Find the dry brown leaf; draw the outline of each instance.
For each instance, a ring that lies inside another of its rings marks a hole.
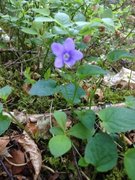
[[[12,149],[10,152],[12,156],[12,158],[5,158],[6,162],[7,160],[6,165],[8,168],[9,169],[11,170],[12,174],[15,174],[13,175],[21,173],[23,171],[25,164],[26,166],[25,159],[24,152],[23,152],[20,150]]]
[[[123,67],[120,72],[115,75],[111,75],[109,74],[104,77],[104,82],[107,86],[111,87],[112,86],[119,86],[123,88],[128,87],[128,85],[131,89],[135,89],[135,71],[130,71],[132,70]]]
[[[26,127],[26,128],[31,135],[35,135],[38,131],[37,123],[28,122],[25,127]]]
[[[40,151],[38,148],[36,143],[32,140],[28,134],[24,131],[23,134],[25,136],[20,136],[19,140],[18,138],[17,140],[26,152],[29,153],[31,162],[35,171],[35,174],[33,178],[34,180],[38,180],[37,179],[39,175],[42,163],[42,159]]]
[[[11,157],[11,156],[8,152],[8,148],[6,147],[9,142],[10,141],[8,136],[3,136],[5,137],[0,137],[0,156],[2,156]]]
[[[103,101],[104,95],[102,90],[98,88],[95,93],[95,97],[99,102]]]

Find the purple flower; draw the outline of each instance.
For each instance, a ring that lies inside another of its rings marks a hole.
[[[68,67],[72,67],[75,63],[83,58],[83,56],[82,52],[79,52],[81,51],[75,49],[75,45],[73,39],[71,38],[67,38],[64,42],[63,44],[57,43],[53,43],[51,46],[52,51],[56,56],[55,63],[54,61],[54,66],[57,68],[62,68],[64,65],[65,63]]]

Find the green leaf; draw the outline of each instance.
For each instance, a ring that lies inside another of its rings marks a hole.
[[[63,35],[67,34],[67,31],[66,31],[61,28],[57,26],[54,26],[53,28],[53,32],[56,34]]]
[[[89,165],[85,160],[83,157],[81,157],[78,162],[78,165],[82,167],[87,167]]]
[[[50,79],[48,80],[40,80],[36,82],[36,83],[32,85],[32,87],[29,92],[30,95],[44,96],[48,96],[53,95],[56,91],[57,88],[56,81]]]
[[[3,109],[3,105],[4,104],[0,103],[0,113],[2,113]]]
[[[93,129],[96,117],[95,113],[91,110],[83,110],[81,111],[75,111],[75,112],[77,115],[80,121],[85,127],[89,129]]]
[[[125,97],[125,102],[126,106],[134,109],[135,111],[135,97],[133,96],[129,96]]]
[[[72,145],[71,142],[71,140],[65,135],[59,135],[52,137],[49,142],[49,147],[51,154],[55,156],[56,157],[62,156],[64,154],[70,150]]]
[[[91,137],[87,145],[86,146],[85,153],[85,157],[84,157],[86,162],[91,164],[95,166],[97,171],[101,172],[105,172],[112,169],[115,165],[116,165],[118,156],[117,152],[117,148],[116,144],[115,144],[110,136],[104,133],[98,133],[93,137]]]
[[[50,12],[49,9],[43,8],[33,8],[32,11],[33,11],[40,14],[45,16],[49,16]]]
[[[57,12],[59,13],[56,13],[54,18],[55,18],[56,21],[63,25],[67,25],[70,24],[70,19],[69,15],[68,15],[65,13]]]
[[[59,127],[53,127],[48,130],[50,131],[52,135],[64,135],[64,131]]]
[[[133,59],[134,59],[134,58],[133,54],[130,53],[124,50],[113,50],[115,51],[111,51],[107,56],[107,59],[112,62],[115,61],[117,61],[121,59],[130,59],[128,60]]]
[[[131,180],[135,180],[135,167],[134,169],[135,165],[135,148],[134,148],[127,150],[127,151],[124,156],[124,163],[125,169],[128,175]]]
[[[86,18],[81,12],[77,12],[79,13],[76,13],[73,19],[75,21],[79,21],[77,22],[84,21],[86,20]]]
[[[53,114],[56,120],[59,125],[63,130],[64,132],[66,128],[67,115],[66,117],[66,114],[63,112],[57,111],[56,110]]]
[[[21,29],[22,32],[33,35],[37,35],[38,33],[35,29],[31,28],[23,27]]]
[[[130,109],[122,107],[111,107],[104,109],[99,112],[98,115],[99,117],[102,121],[102,125],[105,129],[107,132],[112,133],[119,133],[129,131],[135,129],[135,110]]]
[[[82,124],[80,123],[75,124],[73,127],[72,126],[68,132],[69,135],[76,137],[80,139],[87,139],[91,136],[93,132],[91,131]]]
[[[12,88],[8,85],[4,86],[4,87],[0,89],[0,98],[4,100],[5,101],[6,101],[8,97],[11,93],[12,92]]]
[[[102,18],[102,20],[104,23],[106,25],[114,27],[114,23],[112,19],[110,18]]]
[[[84,96],[85,94],[85,92],[81,87],[77,86],[73,85],[75,84],[69,83],[71,84],[63,85],[60,87],[60,92],[61,92],[63,96],[67,101],[68,102],[72,104],[73,102],[73,104],[77,104],[80,103],[80,98]]]
[[[38,22],[53,22],[55,20],[53,18],[49,17],[35,17],[35,20],[33,21]]]
[[[47,80],[51,77],[51,69],[49,68],[44,74],[44,79]]]
[[[102,18],[112,18],[113,17],[113,13],[111,9],[107,8],[108,9],[105,9],[103,13],[101,15]]]
[[[77,73],[77,77],[78,75],[80,79],[88,78],[89,77],[95,75],[105,75],[107,72],[100,67],[95,65],[83,64],[85,65],[82,65],[78,68]]]
[[[4,115],[0,114],[0,135],[4,133],[8,128],[10,126],[11,120],[9,117]]]

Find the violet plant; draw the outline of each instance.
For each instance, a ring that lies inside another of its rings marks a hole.
[[[75,43],[72,38],[68,38],[61,44],[57,42],[52,43],[51,47],[52,53],[56,56],[54,61],[54,65],[56,69],[60,69],[60,74],[63,78],[63,73],[65,76],[66,82],[60,85],[57,81],[51,79],[45,80],[39,80],[33,85],[29,92],[32,95],[43,96],[47,96],[54,95],[58,93],[64,97],[67,102],[69,108],[71,108],[71,111],[74,116],[76,121],[69,128],[67,125],[67,116],[65,112],[58,111],[54,111],[53,115],[58,125],[54,127],[52,123],[50,127],[50,133],[52,134],[52,138],[49,141],[49,149],[51,153],[54,157],[59,157],[63,155],[73,148],[78,155],[78,166],[85,167],[89,165],[94,165],[96,171],[101,172],[105,172],[110,170],[116,166],[118,158],[118,152],[116,143],[113,135],[116,133],[122,133],[126,132],[135,128],[135,123],[134,119],[135,115],[135,111],[129,108],[113,107],[106,108],[96,113],[91,109],[92,102],[96,89],[99,86],[103,76],[106,72],[105,70],[98,66],[87,63],[83,57],[83,53],[75,48]],[[81,101],[81,99],[86,93],[84,89],[80,86],[80,82],[94,76],[99,80],[94,83],[95,88],[90,97],[88,97],[89,103],[89,109],[83,109],[80,107],[80,109],[76,109],[74,105],[76,104],[80,105]],[[81,139],[86,146],[83,153],[80,153],[73,138]],[[129,154],[125,153],[124,158],[125,168],[129,162],[127,159],[131,154],[132,152],[128,151]],[[77,63],[83,58],[82,64]],[[75,66],[76,62],[79,66]],[[74,69],[71,68],[75,65]]]

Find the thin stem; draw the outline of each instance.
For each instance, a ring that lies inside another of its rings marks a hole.
[[[91,109],[93,99],[96,91],[100,84],[102,80],[102,78],[101,76],[96,84],[96,87],[94,89],[90,94],[91,94],[88,100],[89,102],[89,109]]]
[[[0,163],[7,174],[10,178],[10,180],[13,180],[13,176],[12,175],[8,170],[2,160],[0,158]]]
[[[79,152],[73,142],[72,145],[74,149],[79,156],[79,157],[83,157],[82,156]]]
[[[133,73],[132,69],[130,72],[128,84],[128,89],[130,89],[130,84],[132,76],[132,71]]]
[[[72,149],[74,161],[77,171],[78,175],[78,180],[82,180],[82,178],[83,180],[82,175],[78,166],[76,155],[76,152],[74,148]]]

